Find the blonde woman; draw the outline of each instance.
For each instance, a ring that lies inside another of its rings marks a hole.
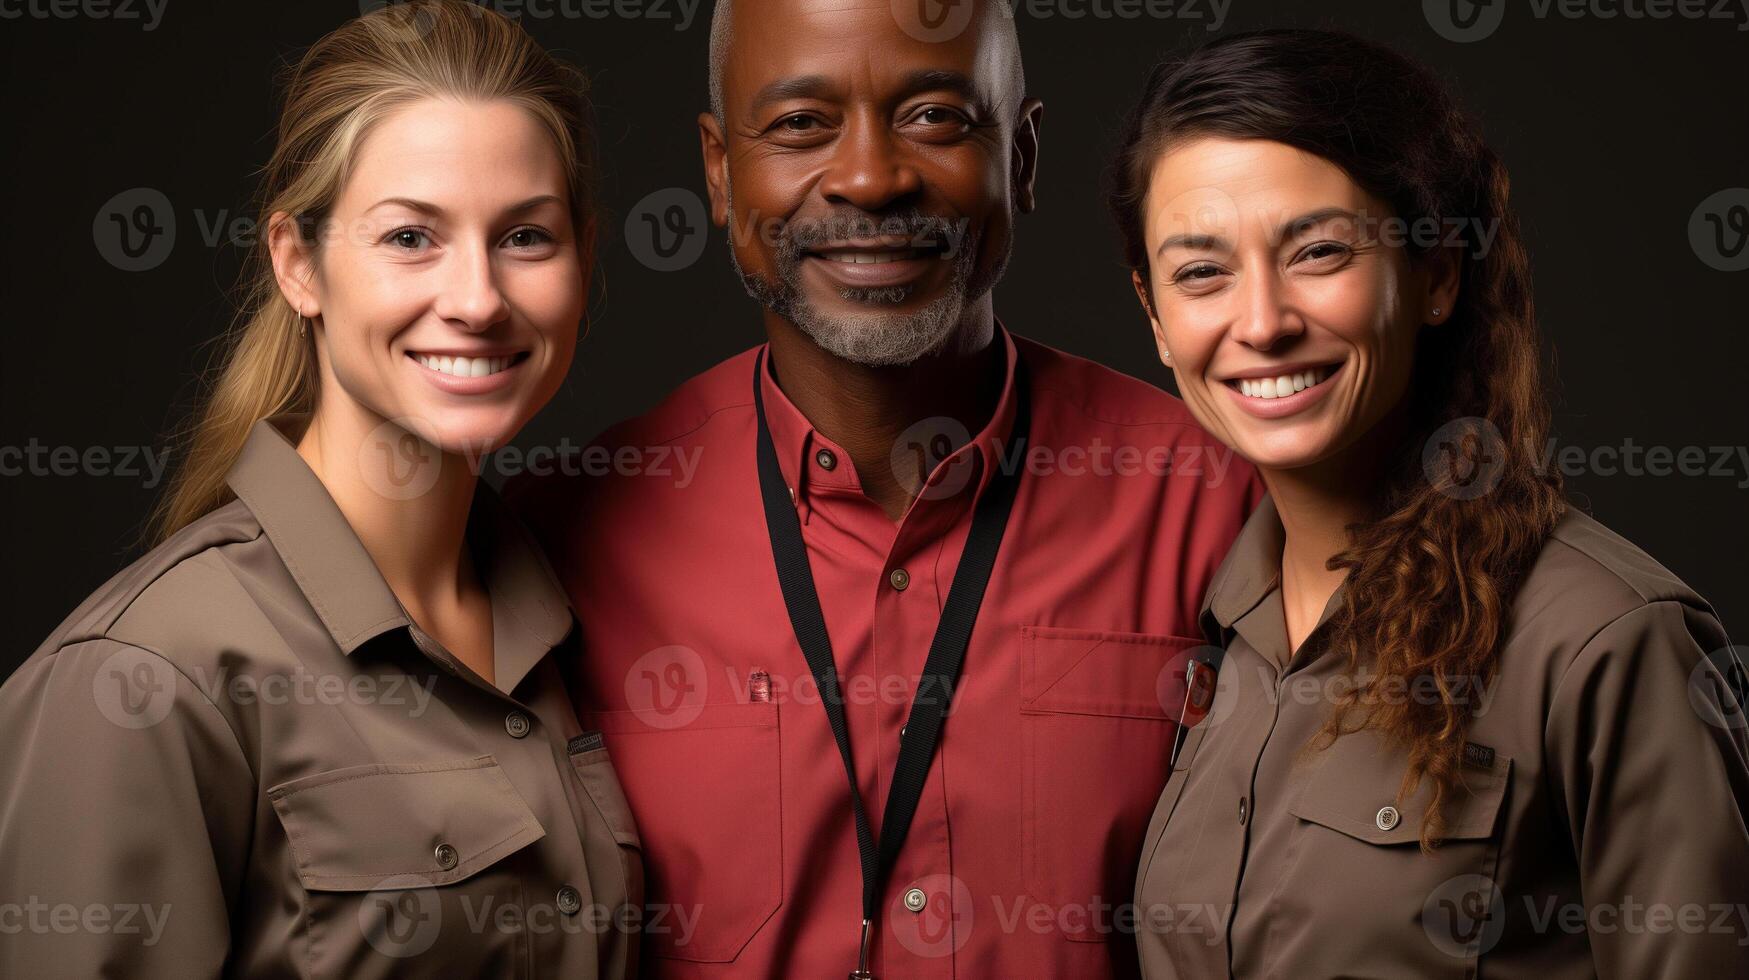
[[[574,355],[592,258],[587,112],[580,78],[497,13],[449,0],[392,6],[349,22],[313,46],[293,71],[263,192],[262,239],[246,307],[160,516],[160,543],[83,602],[0,691],[0,879],[18,914],[0,934],[0,977],[622,977],[634,972],[642,869],[636,831],[599,736],[579,730],[554,655],[576,644],[572,612],[542,557],[479,475],[479,455],[507,442],[557,390]]]

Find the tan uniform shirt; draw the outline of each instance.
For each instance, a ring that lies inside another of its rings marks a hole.
[[[1203,624],[1228,647],[1208,716],[1189,731],[1146,834],[1137,881],[1138,936],[1145,975],[1151,978],[1538,978],[1716,978],[1749,976],[1749,743],[1739,699],[1725,684],[1734,656],[1710,607],[1668,571],[1626,541],[1577,511],[1564,517],[1515,599],[1498,677],[1455,693],[1484,705],[1466,738],[1465,793],[1448,813],[1449,839],[1429,856],[1417,844],[1429,786],[1398,802],[1405,758],[1372,731],[1342,737],[1328,750],[1297,758],[1349,678],[1342,655],[1323,650],[1340,590],[1300,649],[1288,655],[1279,582],[1282,528],[1272,501],[1252,516],[1209,592]],[[1405,686],[1397,697],[1437,696]]]
[[[258,423],[227,480],[238,498],[179,532],[104,585],[0,688],[0,977],[30,977],[622,977],[633,973],[642,880],[638,835],[599,735],[580,731],[552,656],[575,648],[571,608],[537,549],[483,481],[471,511],[468,539],[492,604],[496,687],[486,683],[412,623],[341,513],[291,443],[308,417],[288,416]]]

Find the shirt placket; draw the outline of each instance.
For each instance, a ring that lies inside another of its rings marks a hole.
[[[936,497],[927,487],[904,516],[876,585],[873,648],[881,732],[880,797],[883,810],[905,725],[964,543],[973,492],[968,483],[956,493]],[[954,873],[946,809],[946,785],[938,747],[906,839],[884,887],[881,932],[886,975],[946,979],[956,975],[954,954],[963,946],[974,923],[971,887]],[[962,478],[952,467],[972,465],[965,457],[934,475],[933,486]],[[975,669],[969,649],[964,673]],[[947,740],[950,726],[944,726],[941,738]]]
[[[446,697],[456,716],[466,720],[480,747],[494,756],[512,783],[533,808],[548,833],[524,852],[504,859],[529,877],[521,883],[522,908],[519,912],[532,962],[553,965],[567,963],[566,948],[575,939],[584,939],[596,900],[588,875],[578,824],[563,786],[553,739],[564,740],[566,733],[551,731],[534,707],[490,685],[459,662],[438,641],[415,626],[408,629],[416,648],[447,675],[447,680],[470,688],[465,697]],[[569,818],[571,834],[557,818]],[[543,869],[537,880],[529,869]],[[539,853],[540,859],[529,861],[529,855]],[[498,919],[488,918],[487,929]]]

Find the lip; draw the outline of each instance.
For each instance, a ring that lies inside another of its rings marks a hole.
[[[456,395],[483,395],[501,390],[515,382],[526,364],[531,358],[531,351],[515,348],[501,348],[470,350],[461,348],[431,349],[408,350],[402,358],[407,365],[440,391]],[[490,375],[471,377],[460,377],[425,368],[415,357],[419,354],[445,356],[483,357],[504,356],[513,357],[512,363],[503,370]]]
[[[1264,419],[1277,419],[1303,412],[1325,398],[1334,381],[1346,365],[1346,361],[1336,364],[1327,377],[1318,384],[1286,396],[1271,399],[1255,398],[1242,394],[1235,386],[1224,381],[1220,383],[1243,410],[1254,417]],[[1326,365],[1330,362],[1308,362],[1304,364],[1243,372],[1233,375],[1229,381],[1277,376]]]
[[[1346,362],[1342,358],[1333,360],[1311,360],[1264,366],[1232,373],[1217,379],[1223,383],[1238,380],[1249,380],[1295,374],[1316,368],[1330,368],[1334,371]]]
[[[813,253],[806,254],[804,267],[840,286],[867,288],[901,286],[918,282],[945,265],[944,253],[936,252],[877,264],[867,263],[850,263],[835,261]],[[892,250],[880,249],[849,249],[837,248],[829,251],[883,252]]]

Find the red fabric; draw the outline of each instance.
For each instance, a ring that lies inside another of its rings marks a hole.
[[[842,678],[858,780],[877,835],[900,732],[995,449],[1007,453],[1014,357],[1030,368],[1034,446],[928,781],[875,926],[874,975],[888,977],[1134,976],[1134,936],[1124,929],[1140,842],[1165,777],[1187,654],[1202,642],[1195,617],[1209,580],[1262,491],[1253,470],[1201,430],[1177,399],[1143,382],[998,330],[1010,360],[1010,385],[991,424],[933,471],[931,485],[896,525],[862,492],[849,456],[810,427],[766,373],[763,393],[781,463],[795,492],[805,540]],[[585,728],[601,728],[641,831],[652,910],[643,966],[651,977],[844,977],[856,963],[861,879],[845,774],[819,698],[787,617],[766,533],[755,467],[752,350],[689,381],[650,414],[610,430],[583,475],[517,479],[509,492],[541,539],[576,606],[585,637],[574,694]],[[913,887],[926,894],[920,913],[903,902]],[[892,568],[909,573],[904,591],[893,588]]]

